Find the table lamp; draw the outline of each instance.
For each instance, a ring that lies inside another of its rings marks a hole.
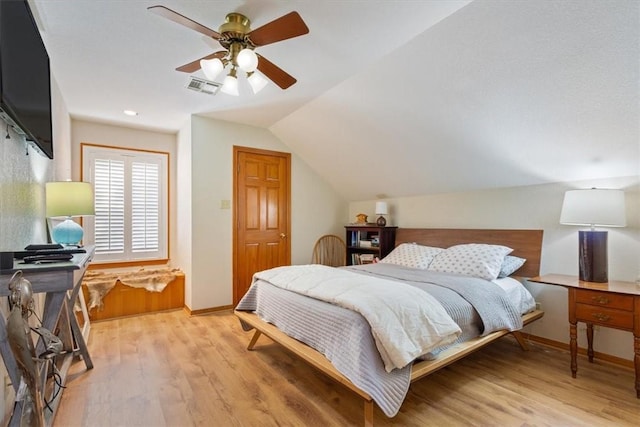
[[[388,213],[388,207],[386,202],[379,201],[381,202],[376,202],[375,209],[375,213],[376,215],[380,215],[380,217],[378,217],[377,222],[376,222],[378,226],[386,226],[386,220],[383,215],[387,215]]]
[[[607,231],[596,231],[595,226],[614,227],[626,227],[625,199],[623,190],[599,189],[593,188],[580,190],[570,190],[565,193],[560,220],[560,224],[571,225],[590,225],[590,230],[579,231],[579,278],[583,281],[602,283],[608,282]]]
[[[94,197],[91,183],[81,182],[61,181],[46,183],[46,216],[49,218],[58,218],[62,217],[66,219],[55,226],[52,230],[52,241],[66,246],[77,245],[81,242],[84,233],[82,227],[77,223],[72,220],[72,217],[87,215],[94,215]]]

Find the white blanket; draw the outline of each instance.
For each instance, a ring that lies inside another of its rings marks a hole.
[[[278,287],[356,311],[368,321],[387,373],[396,368],[402,368],[421,355],[427,353],[437,347],[451,343],[460,335],[461,330],[446,312],[440,303],[427,293],[417,288],[394,281],[361,275],[348,271],[320,265],[293,266],[280,267],[256,273],[253,280],[264,280]]]

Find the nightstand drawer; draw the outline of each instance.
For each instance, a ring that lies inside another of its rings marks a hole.
[[[633,312],[613,309],[586,304],[577,303],[576,306],[576,319],[579,321],[607,326],[632,330],[634,325],[633,320]]]
[[[587,304],[622,310],[633,311],[634,296],[630,295],[624,295],[594,291],[586,290],[576,290],[576,302],[579,303]]]

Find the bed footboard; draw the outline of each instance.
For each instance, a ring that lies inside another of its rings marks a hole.
[[[265,335],[314,367],[362,397],[364,406],[363,425],[367,427],[373,427],[374,403],[370,395],[358,388],[335,368],[323,355],[312,348],[288,336],[274,326],[261,320],[256,314],[250,312],[234,311],[235,315],[242,321],[256,329],[248,345],[248,350],[253,350],[260,336]],[[438,358],[434,360],[416,362],[413,366],[411,377],[412,382],[424,377],[456,361],[498,339],[510,333],[509,331],[497,331],[486,336],[477,338],[467,342],[455,345],[439,354]],[[524,326],[544,316],[544,311],[536,310],[523,316]],[[520,331],[511,332],[520,345],[523,350],[528,350],[528,346]]]
[[[370,395],[360,389],[356,386],[336,369],[324,356],[312,348],[290,337],[282,332],[274,326],[261,320],[258,316],[253,313],[240,311],[234,311],[234,314],[241,320],[255,329],[254,333],[247,348],[252,351],[256,343],[261,335],[265,335],[291,352],[302,359],[309,364],[334,380],[345,386],[352,391],[362,397],[364,405],[364,425],[368,427],[373,426],[374,403]]]

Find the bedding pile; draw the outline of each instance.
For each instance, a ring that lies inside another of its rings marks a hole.
[[[356,386],[368,393],[388,417],[393,417],[400,407],[410,385],[411,365],[402,365],[388,372],[379,349],[376,325],[387,322],[377,317],[378,308],[346,308],[338,304],[358,306],[359,301],[369,301],[371,293],[366,283],[376,282],[384,301],[392,300],[409,288],[410,299],[418,301],[417,295],[426,293],[437,300],[441,309],[462,329],[461,340],[503,329],[511,331],[522,328],[521,312],[499,286],[487,280],[404,267],[399,265],[378,263],[340,269],[317,266],[281,267],[256,274],[252,286],[236,308],[241,311],[254,311],[263,320],[273,324],[286,334],[314,348],[321,353]],[[373,311],[374,325],[370,326],[362,312]],[[310,282],[304,276],[311,272],[320,278]],[[430,348],[429,352],[436,353],[445,346],[441,344]],[[404,302],[393,303],[382,305],[403,306]],[[393,342],[396,336],[393,332],[388,340]],[[332,270],[331,274],[324,275],[324,269]],[[328,295],[320,296],[325,293],[323,288],[329,288]],[[358,284],[353,286],[346,284],[352,281]],[[246,331],[251,328],[243,324]],[[460,332],[453,334],[454,340]],[[397,350],[383,350],[392,353]]]
[[[343,307],[358,312],[368,321],[378,349],[388,372],[397,368],[402,368],[420,356],[438,347],[453,342],[461,334],[461,330],[436,299],[429,294],[414,287],[382,278],[353,274],[348,271],[320,265],[297,265],[299,266],[280,267],[256,273],[253,280],[263,280],[283,289]]]

